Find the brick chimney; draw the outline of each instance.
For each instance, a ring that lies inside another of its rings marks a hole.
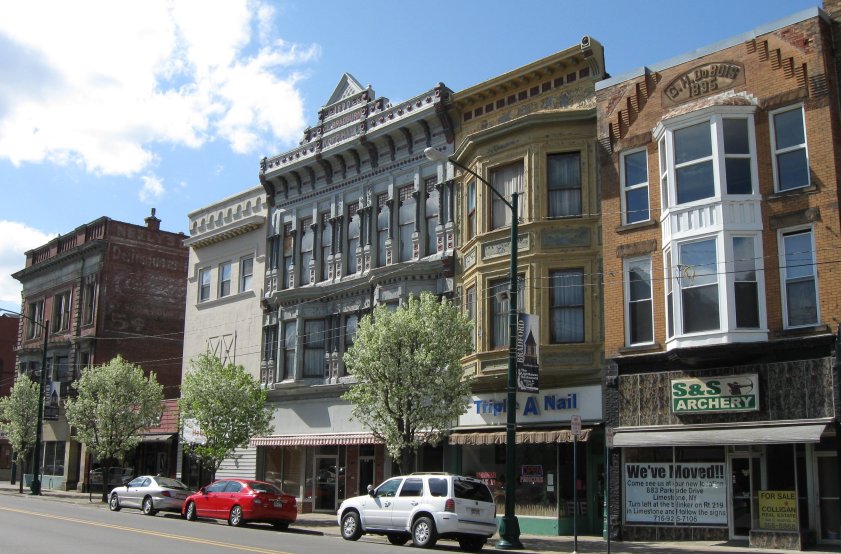
[[[156,210],[155,208],[151,208],[151,215],[145,218],[144,220],[148,229],[156,231],[160,230],[160,224],[161,220],[155,216]]]

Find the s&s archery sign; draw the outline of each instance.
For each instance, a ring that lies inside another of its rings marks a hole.
[[[758,374],[741,374],[717,377],[671,379],[671,404],[673,413],[737,412],[752,411],[758,410],[759,398]]]

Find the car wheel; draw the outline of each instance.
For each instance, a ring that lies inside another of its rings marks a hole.
[[[289,527],[289,522],[283,521],[279,521],[277,522],[273,522],[273,525],[275,529],[283,531],[287,530]]]
[[[405,544],[410,540],[410,536],[406,534],[396,534],[392,533],[387,535],[388,541],[393,545],[401,546]]]
[[[480,537],[469,537],[465,538],[460,538],[458,541],[461,549],[466,552],[480,552],[483,548],[487,541],[487,539]]]
[[[189,521],[195,521],[197,518],[196,507],[194,502],[189,502],[186,507],[185,518]]]
[[[147,496],[143,499],[142,506],[142,513],[145,515],[153,516],[158,512],[154,508],[152,497]]]
[[[430,517],[423,516],[415,520],[412,526],[412,539],[415,546],[422,548],[431,548],[437,543],[437,533],[434,522]]]
[[[231,510],[228,519],[228,524],[235,527],[242,526],[244,522],[243,519],[243,515],[241,506],[235,505]]]
[[[342,536],[345,540],[354,541],[358,540],[362,534],[362,529],[358,513],[354,511],[349,511],[342,517],[341,524],[341,532]]]
[[[121,508],[118,496],[115,492],[114,494],[112,494],[109,500],[109,507],[111,511],[120,511]]]

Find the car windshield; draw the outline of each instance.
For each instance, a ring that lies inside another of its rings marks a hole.
[[[172,489],[187,490],[187,486],[181,482],[177,480],[169,478],[163,477],[156,477],[155,479],[159,486]]]
[[[253,482],[249,484],[249,485],[252,490],[259,493],[268,493],[277,495],[281,495],[282,491],[273,485],[267,483],[263,483]]]
[[[456,499],[457,498],[486,502],[493,502],[493,498],[491,493],[487,486],[482,482],[459,479],[454,479],[454,487]]]

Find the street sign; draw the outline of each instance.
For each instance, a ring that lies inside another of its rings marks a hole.
[[[578,436],[581,434],[581,426],[582,428],[581,419],[581,415],[572,415],[570,423],[571,425],[571,431],[573,435]]]

